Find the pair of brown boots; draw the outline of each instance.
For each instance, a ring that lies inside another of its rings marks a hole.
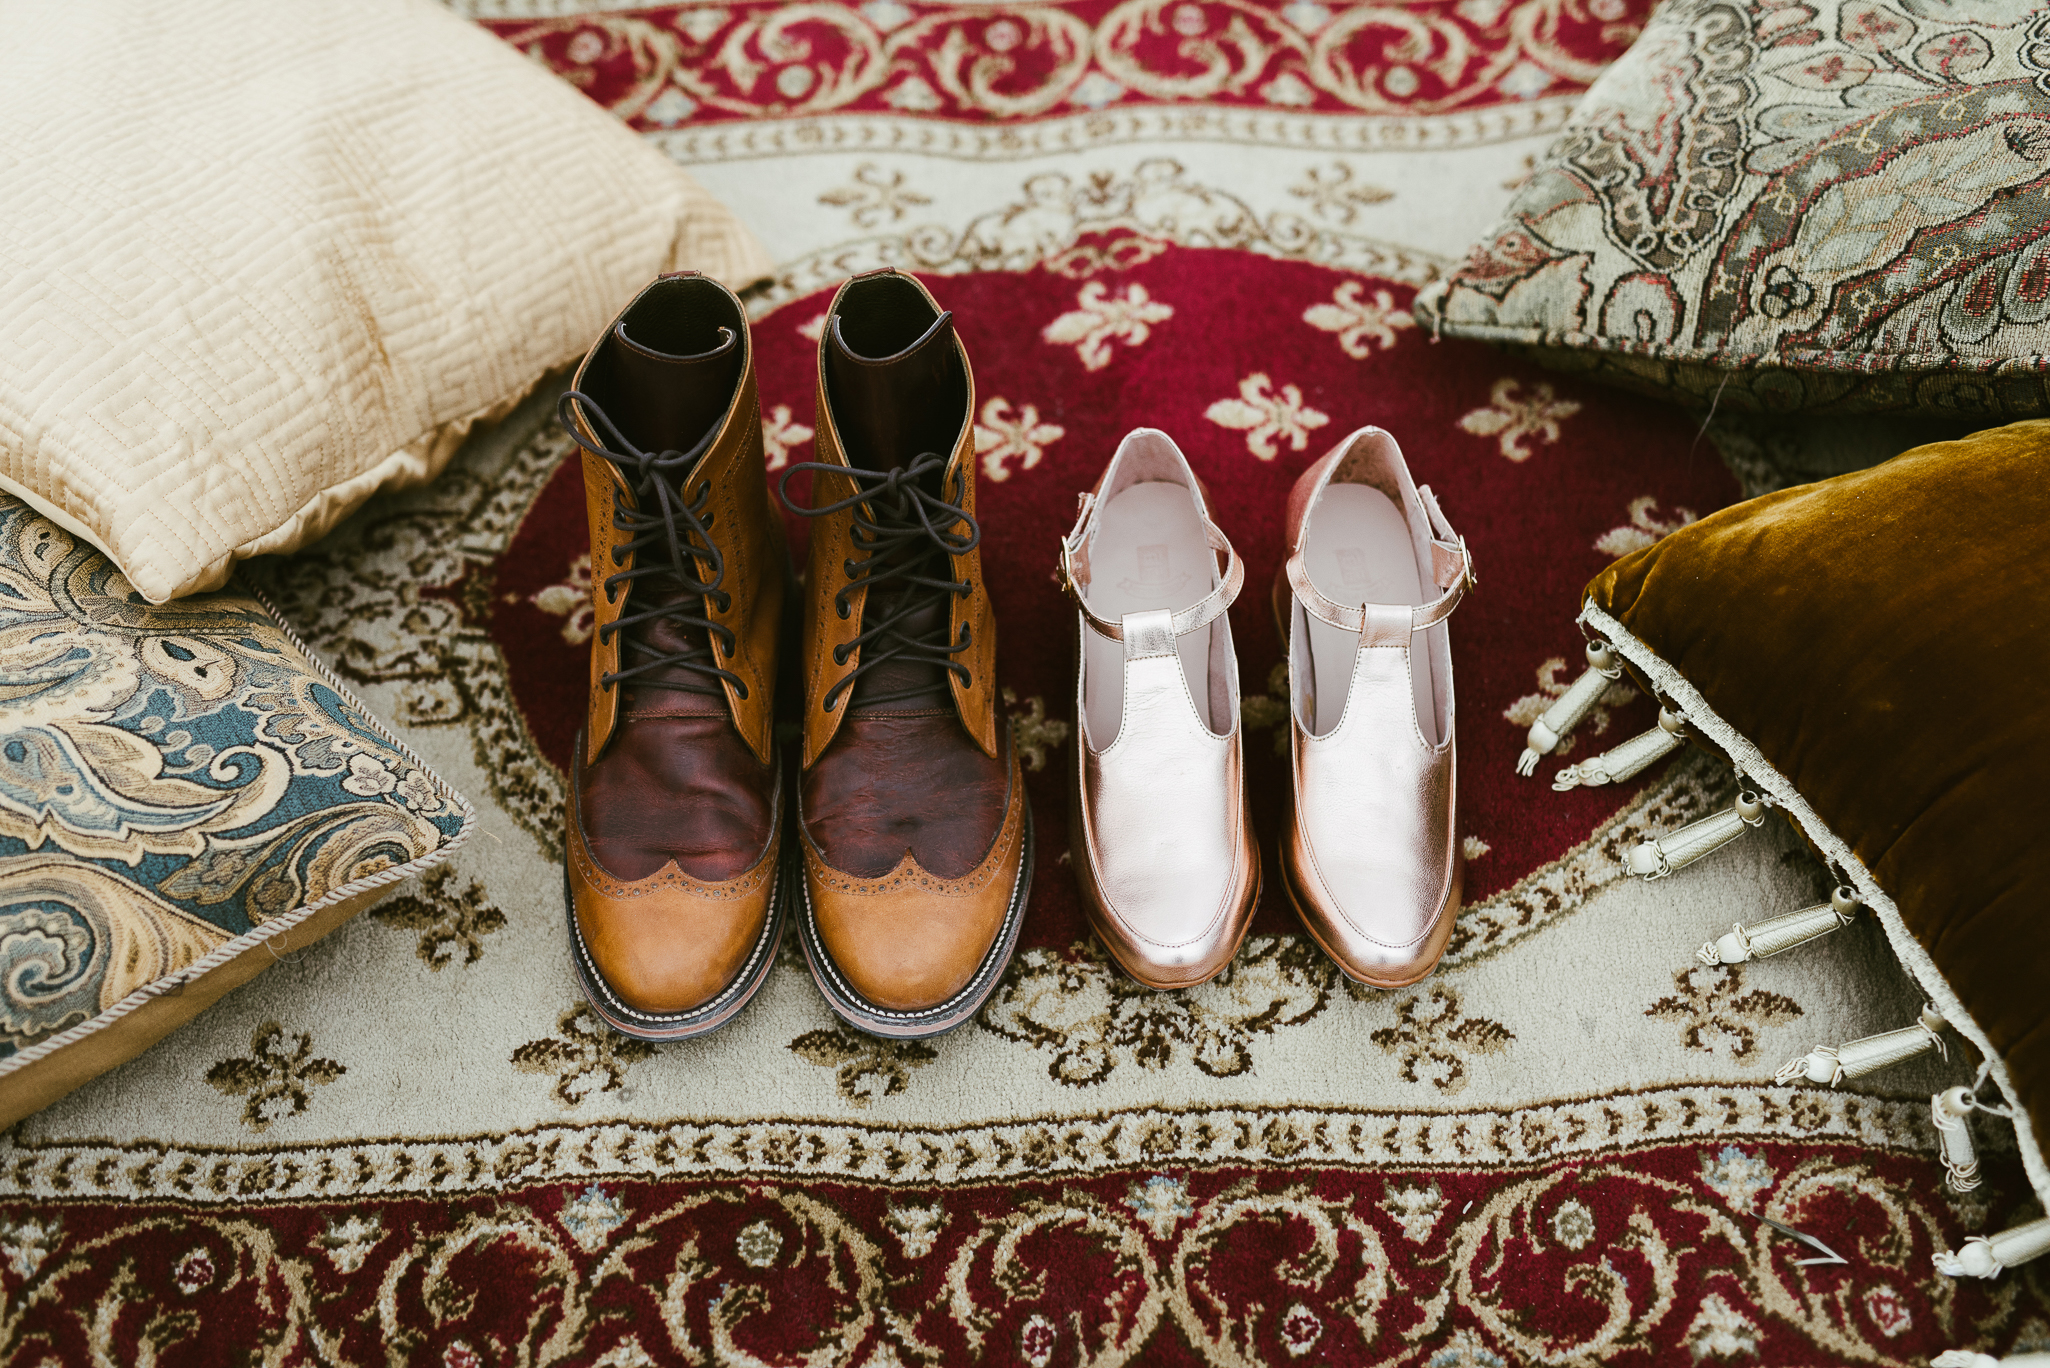
[[[977,553],[972,373],[950,318],[913,277],[886,270],[850,279],[833,299],[819,351],[815,461],[790,468],[813,472],[812,524],[806,601],[785,605],[792,579],[781,523],[769,499],[749,327],[738,299],[694,272],[659,278],[633,300],[587,355],[561,405],[561,419],[583,451],[595,617],[587,711],[574,758],[566,820],[565,871],[573,962],[594,1010],[618,1032],[659,1042],[699,1036],[728,1022],[764,983],[792,909],[808,965],[834,1012],[863,1031],[905,1039],[939,1034],[969,1019],[993,990],[1015,946],[1031,876],[1032,823],[1011,736],[996,712],[994,620]],[[792,832],[775,708],[785,612],[801,612],[802,751]]]

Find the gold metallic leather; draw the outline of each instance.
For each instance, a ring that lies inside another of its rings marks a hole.
[[[1016,750],[1009,755],[1007,803],[1003,821],[987,855],[972,871],[958,879],[946,879],[922,869],[908,851],[898,866],[879,878],[863,879],[831,868],[808,839],[803,841],[805,893],[831,968],[855,994],[885,1011],[917,1013],[943,1004],[967,986],[995,942],[1006,917],[1024,857],[1026,795]]]
[[[802,647],[806,701],[803,764],[809,768],[836,735],[846,707],[844,695],[831,710],[824,706],[825,694],[860,665],[860,650],[849,651],[843,663],[834,661],[834,650],[860,635],[865,588],[848,593],[849,612],[842,618],[835,597],[847,580],[842,564],[855,556],[851,511],[819,519],[813,526],[808,557],[809,606],[804,616]],[[976,551],[949,557],[954,577],[973,586],[967,597],[955,596],[950,612],[950,629],[957,641],[965,624],[971,632],[971,646],[952,658],[969,668],[968,684],[950,672],[950,691],[963,727],[987,755],[997,755],[999,740],[994,691],[995,623]],[[973,435],[974,375],[965,349],[956,339],[967,390],[966,420],[956,437],[944,473],[943,487],[951,498],[959,476],[962,490],[960,506],[974,516],[977,466]],[[816,375],[815,461],[843,466],[848,464],[829,401],[822,353]],[[812,506],[816,509],[857,493],[853,480],[820,474],[813,480]],[[828,310],[829,319],[839,310],[844,283]],[[901,277],[931,300],[930,293],[912,276]]]
[[[1077,724],[1086,718],[1088,654],[1081,648],[1089,632],[1123,642],[1123,710],[1117,734],[1107,747],[1095,749],[1086,724],[1080,725],[1070,795],[1071,859],[1085,911],[1107,950],[1137,982],[1162,991],[1196,986],[1218,975],[1235,956],[1256,910],[1261,884],[1260,855],[1245,797],[1241,727],[1235,681],[1230,690],[1230,730],[1219,736],[1200,716],[1190,689],[1210,689],[1211,679],[1188,680],[1178,650],[1179,638],[1219,622],[1243,580],[1239,558],[1209,519],[1208,496],[1166,435],[1142,430],[1125,440],[1150,442],[1147,455],[1120,450],[1085,502],[1076,527],[1064,544],[1060,571],[1077,608]],[[1186,483],[1213,552],[1224,551],[1228,569],[1216,588],[1190,608],[1124,614],[1115,634],[1091,624],[1095,614],[1086,605],[1096,498],[1125,460],[1136,457],[1152,480],[1166,482],[1169,471]]]
[[[1290,707],[1292,798],[1279,850],[1284,883],[1307,929],[1349,978],[1374,987],[1393,988],[1415,983],[1433,972],[1450,938],[1463,893],[1464,860],[1456,828],[1456,731],[1449,652],[1437,663],[1444,705],[1444,738],[1433,747],[1419,728],[1411,673],[1413,649],[1428,649],[1413,628],[1444,614],[1371,603],[1357,610],[1360,638],[1342,717],[1325,736],[1313,736],[1304,726],[1299,699]],[[1308,579],[1302,561],[1311,508],[1335,474],[1357,478],[1389,493],[1428,549],[1432,538],[1422,503],[1391,438],[1370,428],[1354,435],[1304,473],[1290,496],[1285,534],[1290,554],[1275,583],[1274,597],[1284,641],[1292,641],[1298,605],[1291,582]],[[1450,577],[1460,587],[1468,574],[1464,555],[1442,564],[1434,552],[1420,577],[1428,585]],[[1362,459],[1363,441],[1388,453]]]

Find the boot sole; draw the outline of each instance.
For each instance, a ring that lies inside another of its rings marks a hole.
[[[819,938],[808,890],[799,867],[792,870],[803,904],[800,938],[809,968],[822,996],[840,1020],[867,1034],[895,1040],[924,1040],[949,1033],[973,1018],[996,989],[1014,953],[1029,897],[1035,863],[1034,828],[1029,798],[1024,802],[1021,863],[1000,933],[966,985],[948,1001],[918,1012],[892,1012],[868,1002],[843,981]]]

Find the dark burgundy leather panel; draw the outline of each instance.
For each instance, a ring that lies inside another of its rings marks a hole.
[[[873,878],[890,872],[909,850],[923,870],[945,878],[960,878],[972,872],[989,852],[1002,825],[1007,798],[1008,750],[990,758],[965,734],[951,706],[941,710],[855,712],[846,717],[832,743],[805,775],[803,797],[804,828],[830,867],[858,877]]]
[[[622,880],[639,880],[656,873],[673,858],[684,873],[704,881],[730,880],[754,866],[765,852],[774,823],[775,767],[759,764],[722,709],[712,716],[627,715],[600,760],[584,769],[580,802],[586,837],[594,859],[605,871]],[[652,689],[647,695],[649,708],[690,708],[696,700]]]

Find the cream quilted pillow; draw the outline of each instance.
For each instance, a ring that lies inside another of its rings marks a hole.
[[[103,549],[152,603],[223,585],[235,559],[292,549],[316,538],[379,487],[431,478],[471,424],[503,414],[549,370],[579,356],[631,292],[659,271],[695,268],[737,287],[765,273],[768,261],[754,237],[677,167],[572,88],[428,0],[186,0],[161,6],[98,0],[0,3],[0,457],[0,485]]]

